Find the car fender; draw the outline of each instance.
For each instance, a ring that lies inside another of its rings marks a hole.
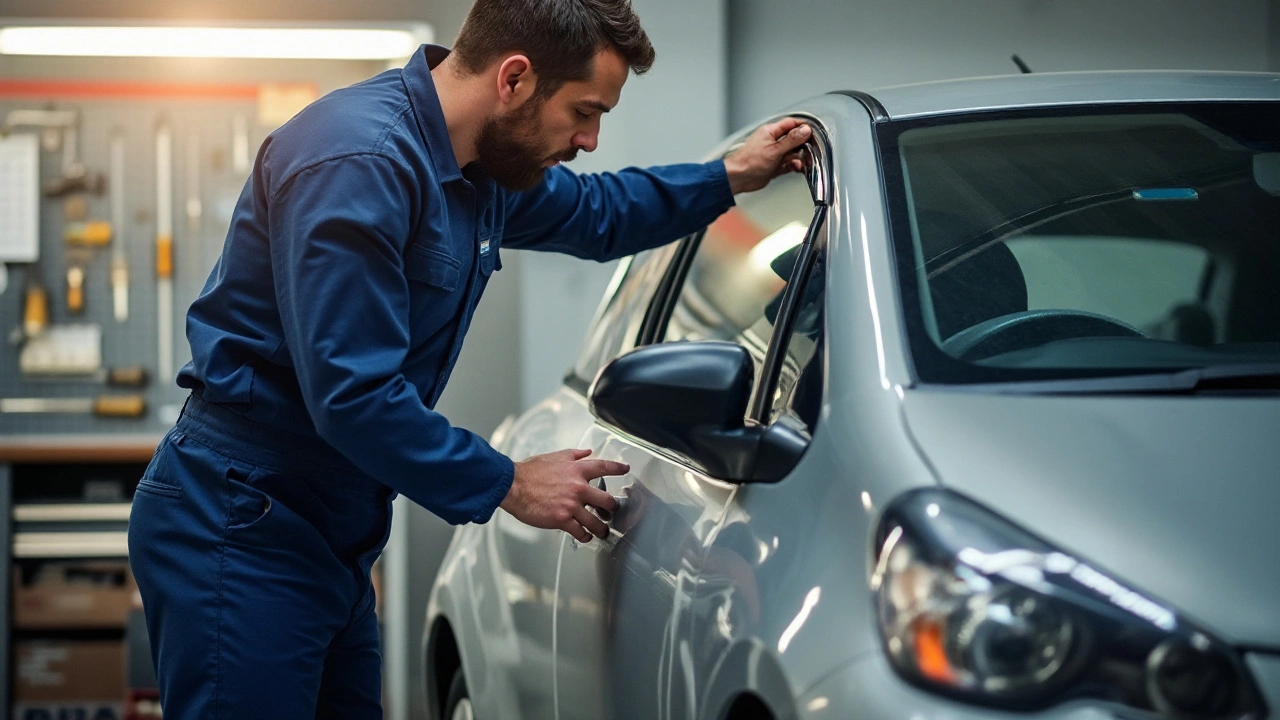
[[[796,694],[787,678],[777,657],[768,646],[757,638],[745,638],[730,647],[720,658],[708,681],[708,685],[702,695],[702,703],[697,716],[702,720],[724,720],[737,699],[745,693],[753,694],[767,706],[774,720],[790,720],[796,717],[794,698]]]
[[[430,678],[430,661],[436,649],[428,645],[439,638],[433,625],[441,620],[447,621],[452,630],[476,715],[483,717],[515,717],[520,714],[515,692],[508,686],[506,673],[496,671],[498,665],[513,662],[516,658],[491,657],[505,648],[515,651],[515,633],[504,603],[494,601],[502,598],[490,559],[484,549],[490,546],[485,537],[491,525],[467,525],[459,528],[444,558],[429,600],[425,626],[433,629],[424,645],[424,665]],[[432,692],[428,690],[428,701],[432,701]]]

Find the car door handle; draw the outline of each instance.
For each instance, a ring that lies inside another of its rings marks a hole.
[[[627,495],[619,496],[615,495],[614,498],[618,504],[618,509],[613,512],[600,508],[593,508],[598,517],[607,524],[612,524],[615,516],[622,514],[626,509],[630,499]],[[599,489],[607,492],[604,476],[597,479],[595,486]]]

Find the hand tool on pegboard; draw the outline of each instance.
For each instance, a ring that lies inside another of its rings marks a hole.
[[[66,305],[68,313],[72,315],[82,315],[84,311],[85,299],[84,283],[85,277],[85,267],[78,258],[69,257],[66,278]]]
[[[64,240],[67,247],[65,259],[66,269],[66,308],[70,315],[82,315],[85,310],[85,291],[86,271],[91,259],[91,250],[109,244],[112,238],[112,229],[109,223],[98,221],[86,221],[72,222],[68,221],[64,228]]]
[[[62,129],[63,165],[63,175],[46,183],[43,191],[47,197],[61,197],[74,193],[86,192],[96,195],[102,195],[106,185],[105,179],[101,173],[89,172],[80,159],[78,149],[78,113],[76,123]]]
[[[150,378],[148,371],[142,366],[135,365],[110,368],[103,368],[87,374],[73,375],[61,374],[39,375],[28,375],[23,378],[31,382],[39,383],[43,382],[54,383],[78,382],[99,383],[110,387],[133,388],[144,388],[149,384]]]
[[[112,135],[110,142],[110,159],[109,163],[110,209],[111,223],[116,235],[112,256],[110,275],[113,303],[113,313],[117,322],[125,322],[128,318],[128,269],[126,253],[125,211],[124,207],[125,141],[122,131],[116,130]]]
[[[157,200],[156,219],[157,224],[156,257],[157,286],[158,358],[157,372],[162,382],[171,382],[174,376],[173,327],[173,267],[172,132],[167,123],[163,121],[157,127],[155,139],[156,145]]]
[[[90,414],[100,417],[141,418],[146,413],[146,403],[143,395],[101,395],[90,398],[6,398],[0,399],[0,413],[45,413]]]
[[[40,269],[38,265],[33,265],[27,272],[24,294],[23,319],[21,329],[21,337],[30,338],[40,335],[49,325],[49,300],[40,275]]]
[[[201,198],[200,177],[200,139],[197,131],[193,128],[187,142],[186,175],[186,192],[187,198],[185,204],[188,232],[190,236],[187,244],[191,246],[193,240],[198,240],[203,218],[203,206]]]

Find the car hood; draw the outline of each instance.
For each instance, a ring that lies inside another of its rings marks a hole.
[[[908,392],[903,401],[906,425],[943,485],[981,503],[1065,551],[1106,569],[1117,579],[1154,596],[1232,644],[1280,647],[1280,624],[1275,611],[1280,584],[1280,400],[1269,398],[1190,396],[1106,396],[1018,395],[918,389]]]

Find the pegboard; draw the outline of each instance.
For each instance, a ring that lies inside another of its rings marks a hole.
[[[162,119],[172,132],[173,304],[172,352],[175,371],[191,359],[185,332],[186,309],[201,290],[220,253],[233,210],[249,171],[236,163],[236,126],[245,127],[249,162],[270,129],[256,125],[256,102],[242,99],[168,99],[156,97],[43,101],[0,97],[0,120],[13,109],[66,109],[79,111],[77,146],[80,161],[90,172],[109,177],[110,138],[119,131],[125,141],[124,224],[114,229],[111,244],[86,250],[65,243],[66,198],[40,197],[40,258],[38,264],[9,264],[8,288],[0,295],[0,397],[92,397],[105,393],[144,393],[149,408],[142,419],[106,418],[74,414],[0,414],[0,435],[59,434],[162,434],[172,423],[187,394],[171,377],[158,377],[158,327],[156,253],[156,130]],[[141,365],[152,375],[149,385],[141,390],[114,388],[86,379],[34,380],[19,373],[19,348],[10,335],[21,325],[26,281],[37,273],[50,298],[50,324],[94,323],[102,327],[102,357],[104,368]],[[128,320],[118,323],[113,314],[110,274],[114,244],[124,242],[129,276]],[[83,313],[74,315],[68,311],[66,273],[72,255],[85,267]],[[79,194],[87,203],[87,220],[111,220],[110,188],[102,194]],[[42,185],[63,175],[64,154],[41,148],[40,181]],[[198,223],[189,222],[188,200],[198,200],[201,210]],[[35,129],[17,129],[14,133],[38,133]]]

